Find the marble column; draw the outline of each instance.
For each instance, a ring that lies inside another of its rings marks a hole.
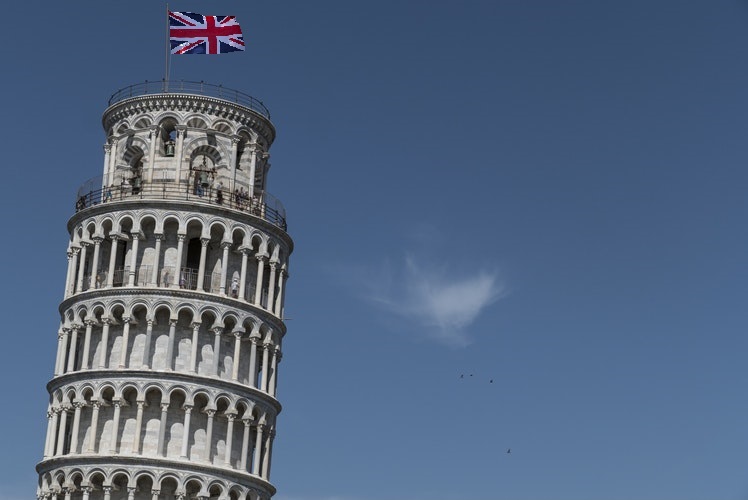
[[[146,370],[150,369],[151,364],[150,359],[150,355],[152,340],[152,335],[154,320],[151,318],[147,320],[146,335],[144,349],[143,353],[142,368]]]
[[[64,448],[66,432],[67,420],[67,415],[70,409],[69,405],[62,405],[60,408],[60,413],[59,426],[57,440],[57,446],[55,454],[57,456],[64,454]]]
[[[127,364],[127,360],[129,339],[129,334],[130,324],[131,318],[127,316],[122,316],[123,323],[123,327],[122,342],[121,347],[120,358],[118,367],[121,369],[126,368]]]
[[[159,433],[157,445],[157,452],[158,456],[165,456],[165,439],[168,413],[169,403],[161,403],[161,416],[159,426]]]
[[[216,412],[214,409],[206,409],[205,412],[207,414],[206,435],[206,446],[204,452],[204,459],[207,463],[211,461],[212,437],[214,416]]]
[[[113,400],[112,405],[113,403],[114,409],[113,422],[111,432],[109,454],[117,454],[118,450],[117,444],[119,432],[119,425],[121,409],[122,402],[119,400]]]
[[[166,357],[166,370],[174,370],[175,368],[174,352],[175,342],[175,335],[177,323],[177,319],[169,319],[169,330],[168,343]]]
[[[94,453],[96,449],[97,440],[98,436],[97,437],[98,418],[101,405],[100,401],[91,401],[92,409],[91,423],[89,429],[89,441],[86,453]]]
[[[85,323],[86,327],[84,341],[82,357],[81,364],[81,370],[88,370],[89,368],[90,347],[92,331],[93,325],[95,324],[95,320],[90,319],[86,319],[84,323]]]
[[[140,238],[139,230],[131,233],[132,245],[131,249],[130,270],[129,268],[128,285],[129,287],[135,286],[136,282],[136,278],[138,270],[137,263],[138,265],[138,250]]]
[[[184,243],[186,236],[185,234],[177,234],[177,251],[175,267],[175,277],[171,286],[173,288],[180,288],[182,280],[182,269],[183,253]]]
[[[240,469],[243,472],[247,472],[247,463],[249,448],[249,442],[251,430],[251,420],[248,418],[244,418],[242,421],[244,425],[241,456]]]
[[[213,356],[213,360],[211,373],[214,377],[219,375],[220,353],[221,336],[223,332],[223,327],[213,327],[212,330],[214,334]]]
[[[263,276],[265,264],[265,260],[267,259],[267,255],[259,255],[256,257],[258,262],[257,273],[257,281],[256,285],[254,301],[254,305],[261,306]]]
[[[163,234],[156,233],[154,236],[155,240],[154,257],[154,261],[149,284],[147,285],[154,287],[159,286],[159,280],[158,282],[159,272],[159,267]]]
[[[256,434],[254,454],[252,468],[252,474],[258,476],[259,476],[260,472],[260,462],[262,450],[263,442],[263,432],[265,425],[261,423],[256,426]]]
[[[146,404],[144,400],[136,400],[137,407],[136,420],[133,439],[132,446],[132,454],[140,454],[140,446],[142,427],[143,414],[144,408]]]
[[[196,374],[197,361],[198,349],[199,334],[199,330],[201,323],[197,322],[193,322],[192,326],[193,330],[192,340],[191,345],[191,353],[189,371]]]
[[[110,248],[110,255],[108,271],[107,280],[106,286],[110,288],[114,286],[114,278],[116,262],[118,247],[118,242],[119,236],[115,234],[110,234],[111,243]]]
[[[109,332],[111,320],[110,318],[102,318],[102,333],[100,350],[99,369],[105,369],[107,366],[108,350],[108,346]]]
[[[190,435],[190,421],[192,406],[186,404],[183,406],[184,414],[183,435],[182,437],[181,452],[180,456],[183,458],[188,458],[188,447]]]
[[[233,242],[225,241],[221,243],[223,254],[222,253],[221,272],[220,285],[219,294],[225,297],[226,293],[227,274],[228,268],[228,264],[229,250]]]
[[[235,340],[234,345],[234,353],[232,363],[232,372],[231,377],[234,382],[238,380],[240,358],[242,331],[237,330],[233,332]]]
[[[230,466],[231,462],[232,445],[233,437],[233,426],[236,415],[235,413],[227,413],[226,416],[228,421],[227,425],[226,444],[224,463],[226,466]]]
[[[245,247],[240,248],[242,258],[241,262],[240,281],[240,285],[238,294],[238,298],[241,300],[246,301],[246,283],[247,265],[248,259],[249,249]]]
[[[248,385],[252,387],[257,387],[257,355],[258,339],[255,337],[250,337],[250,349],[249,372]]]
[[[85,269],[85,264],[87,256],[87,249],[90,243],[86,242],[81,242],[81,249],[79,257],[78,270],[78,275],[75,289],[77,293],[84,291],[83,284],[84,275]]]
[[[85,403],[80,401],[76,401],[73,403],[74,411],[73,423],[71,435],[70,453],[73,454],[77,453],[78,443],[78,437],[80,426],[80,422],[81,410],[85,405]]]
[[[68,354],[67,367],[66,372],[70,372],[75,371],[75,361],[77,350],[78,333],[80,326],[75,324],[71,326],[72,333],[70,341],[70,345]]]
[[[207,249],[210,239],[208,238],[201,238],[201,250],[199,264],[197,284],[196,290],[201,292],[205,291],[204,286],[204,281],[206,269]]]

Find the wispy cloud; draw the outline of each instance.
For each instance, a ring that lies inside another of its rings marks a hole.
[[[400,263],[385,262],[380,268],[359,273],[359,289],[365,290],[364,297],[374,305],[408,323],[409,329],[416,325],[419,333],[429,339],[454,347],[464,347],[471,342],[468,328],[485,309],[504,295],[506,287],[500,282],[496,271],[482,270],[465,273],[452,272],[447,264],[436,264],[424,258],[409,254]]]

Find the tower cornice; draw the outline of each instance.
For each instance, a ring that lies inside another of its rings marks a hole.
[[[97,302],[102,302],[102,299],[119,299],[123,297],[129,297],[140,301],[152,299],[154,303],[164,304],[164,297],[171,298],[175,307],[183,303],[198,304],[219,304],[223,306],[225,311],[239,311],[256,318],[275,330],[283,337],[287,331],[284,322],[266,310],[253,304],[244,302],[228,297],[193,290],[176,288],[170,289],[142,287],[113,287],[115,288],[91,289],[67,298],[61,302],[59,309],[60,315],[77,304],[88,301]]]
[[[164,111],[175,111],[187,113],[197,113],[231,120],[256,131],[267,141],[268,146],[274,141],[276,133],[275,128],[270,120],[259,113],[247,107],[222,99],[186,93],[166,93],[132,97],[113,104],[103,112],[102,123],[105,130],[109,130],[114,124],[120,120],[143,114]]]
[[[39,474],[68,466],[79,468],[95,468],[114,473],[117,469],[138,470],[148,470],[160,472],[164,474],[176,472],[181,478],[185,478],[196,475],[217,476],[225,480],[233,482],[254,485],[255,491],[269,495],[275,495],[276,489],[272,484],[258,476],[203,463],[186,460],[178,460],[156,457],[119,455],[115,457],[104,457],[97,455],[70,455],[44,460],[37,464],[36,470]]]
[[[240,383],[213,377],[176,372],[126,369],[93,369],[85,371],[74,372],[55,377],[47,383],[47,390],[51,393],[60,387],[86,381],[103,384],[115,381],[131,383],[137,386],[151,384],[155,381],[162,381],[172,385],[185,384],[197,388],[208,388],[218,393],[227,391],[250,400],[273,410],[274,415],[278,415],[282,410],[282,406],[278,400],[259,390]]]

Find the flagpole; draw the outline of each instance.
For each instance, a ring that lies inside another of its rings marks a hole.
[[[170,56],[169,29],[169,7],[167,1],[166,6],[166,11],[167,13],[166,20],[165,53],[165,69],[164,92],[168,92],[169,78],[169,74],[170,66],[169,68]]]

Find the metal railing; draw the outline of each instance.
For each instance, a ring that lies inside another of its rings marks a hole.
[[[267,107],[259,100],[246,93],[216,85],[203,82],[187,81],[182,80],[178,81],[150,81],[146,81],[128,86],[118,90],[112,94],[108,102],[109,106],[129,98],[147,95],[162,94],[192,94],[218,98],[235,103],[248,108],[266,118],[270,120],[270,113]]]
[[[153,200],[158,199],[196,202],[216,205],[244,212],[261,218],[287,231],[285,210],[279,200],[266,192],[261,192],[252,197],[222,188],[218,189],[213,187],[189,186],[184,183],[168,182],[144,182],[138,187],[124,184],[95,189],[92,181],[87,181],[78,190],[76,197],[75,208],[76,212],[104,203],[138,199]]]
[[[184,289],[197,290],[199,270],[182,266],[178,282],[174,280],[174,266],[163,266],[154,283],[152,274],[153,266],[144,264],[136,269],[134,285],[139,287],[148,286],[155,286],[167,288],[174,286]],[[108,270],[102,270],[93,276],[84,274],[81,291],[104,288],[108,286]],[[221,273],[204,273],[204,278],[202,290],[208,293],[220,294]],[[129,284],[130,267],[116,268],[113,274],[113,287],[122,287]]]

